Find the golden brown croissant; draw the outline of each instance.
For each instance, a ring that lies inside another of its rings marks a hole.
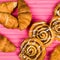
[[[18,2],[4,2],[0,4],[0,12],[12,13],[14,9],[15,7],[16,9],[17,3]]]
[[[17,19],[13,16],[11,14],[5,13],[0,13],[0,23],[4,25],[5,27],[10,28],[17,28],[18,24]]]
[[[18,17],[19,25],[19,29],[22,30],[26,29],[29,25],[31,21],[32,17],[30,10],[28,6],[25,2],[24,0],[18,0]]]
[[[1,35],[0,36],[0,51],[3,52],[12,52],[16,50],[16,48],[13,43],[12,43],[5,37]]]

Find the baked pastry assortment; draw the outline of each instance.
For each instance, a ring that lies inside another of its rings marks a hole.
[[[18,19],[19,27],[17,27],[21,30],[24,30],[25,29],[29,26],[32,19],[32,17],[29,6],[28,6],[24,0],[18,0]]]
[[[54,39],[54,35],[53,32],[49,26],[44,22],[37,22],[33,24],[30,29],[29,33],[29,37],[33,37],[37,38],[41,40],[41,42],[43,42],[45,46],[49,46],[50,44],[50,42],[51,44]]]
[[[0,52],[14,52],[16,49],[15,45],[11,42],[5,37],[1,35],[0,36]]]
[[[60,45],[57,45],[51,54],[50,59],[51,60],[60,60]]]
[[[46,53],[45,48],[48,47],[49,47],[49,46],[54,40],[55,39],[60,40],[60,4],[58,4],[54,11],[54,15],[52,19],[51,20],[51,21],[49,25],[45,22],[36,22],[33,24],[32,25],[29,31],[29,36],[30,38],[24,40],[22,44],[21,45],[20,49],[21,49],[19,56],[21,59],[22,60],[44,60],[44,57]],[[60,60],[60,46],[57,46],[51,55],[50,60],[54,60],[52,59],[56,60]],[[26,11],[22,9],[21,11],[23,12]],[[29,11],[29,10],[28,9],[28,11]],[[44,46],[44,47],[43,48],[43,46]],[[40,47],[40,48],[39,49],[39,47]],[[43,49],[44,49],[44,50],[43,51]],[[43,54],[43,55],[42,56],[42,54]]]
[[[50,47],[48,46],[53,42],[55,38],[59,40],[60,42],[60,4],[58,4],[55,9],[54,12],[54,16],[51,21],[49,25],[45,22],[37,22],[33,24],[32,25],[29,31],[29,38],[25,39],[22,43],[20,47],[20,52],[19,56],[21,59],[22,60],[44,60],[46,53],[46,47]],[[24,0],[18,0],[18,2],[8,2],[0,3],[0,24],[4,25],[6,28],[11,28],[9,29],[17,28],[21,30],[23,30],[27,28],[30,24],[32,19],[32,14],[31,14],[29,6],[28,6]],[[14,44],[10,42],[7,38],[1,35],[0,36],[0,51],[5,52],[12,52],[16,50],[16,48]],[[59,52],[60,54],[60,46],[58,46],[54,51],[52,54],[50,59],[52,60],[54,58],[56,60],[60,60],[59,55],[60,57]],[[12,13],[17,6],[18,8],[18,17],[17,18],[12,15]],[[57,59],[56,57],[57,55]]]
[[[19,56],[21,59],[22,60],[44,60],[45,54],[46,56],[46,51],[45,47],[41,41],[39,39],[35,38],[27,38],[29,39],[25,39],[23,43],[21,45],[21,51],[19,55]]]

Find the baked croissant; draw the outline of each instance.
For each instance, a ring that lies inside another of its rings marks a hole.
[[[17,2],[2,2],[4,3],[0,3],[0,12],[11,13],[13,12],[14,8],[16,8],[17,4]]]
[[[18,19],[19,25],[19,29],[22,30],[26,29],[29,25],[31,21],[32,17],[30,10],[28,6],[25,2],[24,0],[18,0]]]
[[[5,13],[0,13],[0,24],[1,24],[8,28],[17,28],[18,24],[17,19],[13,16],[11,14]]]
[[[1,35],[0,36],[0,51],[3,52],[12,52],[16,50],[16,48],[13,43],[12,43],[5,37]]]

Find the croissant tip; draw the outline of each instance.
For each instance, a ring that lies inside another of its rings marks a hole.
[[[17,2],[13,2],[15,8],[17,6]]]
[[[20,29],[21,31],[25,29],[20,27],[19,29]]]

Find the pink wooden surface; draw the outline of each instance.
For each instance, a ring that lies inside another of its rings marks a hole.
[[[37,22],[35,21],[43,20],[47,22],[49,22],[51,20],[53,13],[54,8],[56,4],[60,2],[60,0],[25,0],[26,2],[29,6],[31,10],[32,14],[33,17],[32,22]],[[10,41],[14,43],[17,48],[18,49],[14,52],[10,53],[6,53],[0,52],[0,60],[20,60],[18,56],[19,52],[20,47],[19,49],[19,47],[24,38],[27,38],[28,36],[28,29],[21,31],[17,29],[10,29],[4,28],[1,24],[0,27],[0,33],[4,35],[5,36],[10,39]],[[44,60],[49,60],[49,57],[50,53],[53,49],[59,42],[58,41],[54,41],[51,46],[46,49],[47,53],[46,56]],[[9,1],[17,1],[15,0],[0,0],[0,2]],[[14,11],[13,15],[16,16],[17,16],[17,11],[18,10]]]

